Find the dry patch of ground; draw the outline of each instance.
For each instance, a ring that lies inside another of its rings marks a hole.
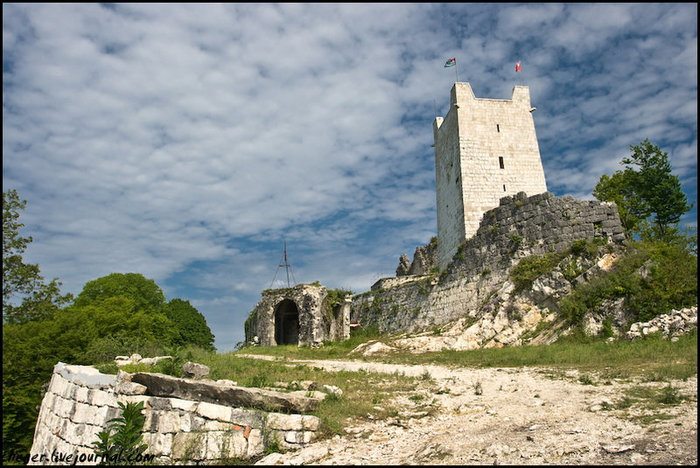
[[[258,464],[371,464],[375,465],[414,464],[679,464],[697,465],[697,380],[662,382],[599,380],[573,371],[565,372],[534,368],[500,369],[455,369],[439,366],[416,366],[348,361],[294,361],[329,370],[361,370],[390,373],[400,372],[422,378],[415,392],[391,396],[391,407],[400,409],[395,417],[379,417],[386,408],[376,407],[376,420],[351,423],[343,436],[317,442],[299,451],[282,454],[274,453],[260,460]],[[658,402],[663,395],[667,395],[669,404]]]

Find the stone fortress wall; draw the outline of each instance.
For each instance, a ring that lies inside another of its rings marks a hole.
[[[350,298],[342,298],[338,304],[329,304],[329,291],[323,286],[312,284],[300,284],[291,288],[271,289],[263,291],[261,299],[249,316],[245,324],[245,341],[263,346],[273,346],[279,344],[293,344],[315,346],[326,340],[342,341],[350,336]]]
[[[625,238],[616,205],[608,202],[578,200],[569,196],[557,197],[548,192],[529,197],[523,192],[502,198],[499,206],[486,212],[475,235],[462,243],[446,268],[438,275],[400,276],[400,284],[379,280],[371,291],[354,297],[350,320],[364,327],[377,326],[380,331],[390,333],[426,330],[464,317],[478,308],[494,289],[507,279],[510,269],[525,257],[563,251],[576,240],[604,238],[611,243],[622,243]]]
[[[544,193],[547,189],[536,136],[528,86],[514,86],[511,99],[484,99],[475,97],[469,83],[456,82],[451,90],[450,109],[444,119],[438,116],[433,124],[435,151],[438,238],[438,267],[445,268],[461,243],[477,231],[483,213],[498,205],[500,198],[522,192],[532,195]]]
[[[301,414],[289,414],[289,408],[281,408],[282,412],[237,406],[225,402],[215,403],[215,399],[168,397],[149,395],[150,380],[147,386],[131,380],[139,376],[159,376],[160,374],[128,374],[120,371],[118,375],[103,374],[93,367],[68,365],[59,362],[55,367],[48,389],[42,401],[30,454],[30,464],[97,464],[91,443],[98,440],[97,434],[106,428],[109,420],[122,414],[117,402],[144,402],[146,419],[143,432],[143,440],[148,446],[146,453],[156,455],[155,462],[162,464],[189,462],[222,462],[235,458],[248,458],[261,454],[273,438],[285,449],[300,447],[313,441],[320,422],[316,416]],[[243,389],[223,382],[206,384],[198,381],[199,389],[207,385],[219,391],[216,395],[224,395],[226,390]],[[162,376],[167,382],[167,386],[188,385],[188,380]],[[247,389],[260,395],[264,390]]]

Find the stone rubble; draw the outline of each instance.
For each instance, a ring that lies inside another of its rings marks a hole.
[[[139,354],[134,353],[130,356],[116,356],[114,361],[117,366],[120,367],[131,364],[137,364],[154,365],[161,360],[168,359],[173,359],[173,356],[158,356],[150,358],[144,358]]]
[[[676,310],[672,310],[669,314],[665,314],[658,316],[647,322],[637,322],[632,324],[626,335],[628,339],[634,340],[648,335],[654,333],[661,333],[665,338],[669,338],[674,341],[681,335],[688,333],[697,327],[697,306]]]

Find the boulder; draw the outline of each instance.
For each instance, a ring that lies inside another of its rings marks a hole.
[[[131,381],[146,386],[146,394],[151,396],[172,397],[189,400],[202,401],[220,405],[226,405],[234,407],[246,407],[260,409],[265,411],[303,413],[314,411],[318,407],[319,399],[297,396],[293,396],[280,392],[221,384],[211,381],[199,381],[188,379],[182,379],[158,373],[136,373],[132,376]]]
[[[210,372],[210,368],[204,365],[192,362],[186,362],[182,367],[183,373],[183,377],[187,378],[196,379],[202,379],[208,376]]]

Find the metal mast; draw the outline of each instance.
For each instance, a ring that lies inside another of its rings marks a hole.
[[[280,268],[284,267],[286,271],[287,285],[291,288],[290,277],[290,273],[292,276],[293,281],[296,286],[296,281],[293,274],[291,270],[291,264],[289,264],[288,259],[287,253],[286,240],[284,242],[284,250],[282,259],[275,274],[271,283],[270,288],[273,285]]]

